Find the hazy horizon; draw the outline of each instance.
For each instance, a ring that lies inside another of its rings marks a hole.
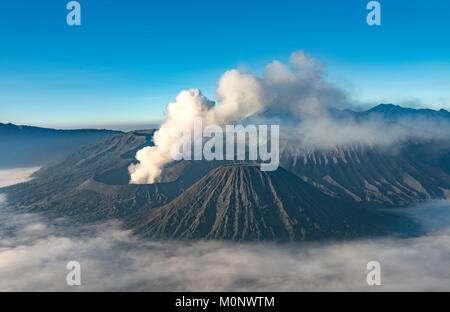
[[[19,124],[9,121],[0,121],[0,123],[7,124],[12,124],[18,126],[29,126],[33,127],[46,128],[58,130],[89,130],[89,129],[121,131],[125,132],[151,129],[155,129],[159,128],[163,120],[158,121],[140,122],[131,123],[127,122],[111,123],[74,123],[70,124],[48,123],[39,123],[39,122],[32,124]],[[423,106],[411,105],[401,105],[393,103],[379,103],[372,106],[353,108],[352,110],[356,112],[360,111],[364,111],[370,109],[379,105],[392,105],[399,106],[403,108],[420,109],[430,109],[435,111],[444,110],[450,111],[445,108],[436,108]]]

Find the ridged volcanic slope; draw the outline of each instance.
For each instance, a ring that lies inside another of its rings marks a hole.
[[[170,203],[145,214],[134,217],[130,222],[135,231],[147,237],[177,239],[227,239],[240,241],[251,240],[276,240],[299,241],[326,238],[339,238],[371,235],[383,232],[384,224],[390,220],[356,206],[353,203],[339,200],[322,193],[293,174],[281,168],[272,172],[264,172],[254,165],[227,165],[214,169]]]

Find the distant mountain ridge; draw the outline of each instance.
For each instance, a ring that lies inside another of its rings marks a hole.
[[[419,118],[417,117],[425,118],[429,118],[450,119],[450,112],[444,109],[437,110],[420,108],[418,109],[402,107],[398,105],[390,104],[380,104],[365,111],[355,113],[358,116],[372,116],[376,115],[382,117],[386,119],[393,120],[404,117],[413,118]]]
[[[120,133],[120,131],[89,129],[67,130],[60,130],[29,126],[15,125],[10,123],[6,124],[0,123],[0,168],[28,167],[45,165],[58,160],[68,155],[83,146],[88,145],[103,138],[107,134]]]
[[[394,122],[404,118],[405,119],[431,119],[450,122],[450,112],[444,109],[436,110],[425,108],[410,108],[392,104],[380,104],[366,110],[357,111],[357,110],[348,109],[340,110],[342,109],[330,108],[328,111],[332,117],[339,119],[351,118],[357,121],[365,121],[371,118],[378,118],[383,119],[386,121]]]
[[[122,133],[122,131],[103,129],[57,129],[40,127],[24,125],[17,125],[10,123],[0,123],[0,140],[8,140],[11,136],[20,137],[27,137],[40,136],[44,137],[48,136],[67,135],[75,136],[76,135],[83,134],[87,135],[92,134],[102,134],[100,135],[115,133]]]

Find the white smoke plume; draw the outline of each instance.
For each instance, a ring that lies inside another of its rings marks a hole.
[[[235,70],[228,71],[220,78],[216,92],[218,104],[216,105],[201,94],[200,90],[196,89],[185,90],[179,93],[174,102],[168,104],[166,112],[167,117],[153,137],[154,146],[141,149],[136,153],[137,164],[130,165],[129,170],[131,178],[130,183],[142,184],[156,182],[158,177],[161,173],[163,166],[172,161],[171,148],[177,137],[173,135],[175,128],[182,125],[192,128],[194,123],[194,119],[198,117],[202,118],[204,127],[212,124],[221,126],[227,124],[234,124],[270,108],[276,109],[280,103],[292,105],[290,113],[317,112],[332,89],[324,86],[321,79],[322,71],[322,65],[301,51],[291,55],[291,63],[292,69],[288,68],[280,62],[276,61],[268,65],[263,79]],[[287,94],[287,98],[282,97]]]
[[[128,168],[131,176],[131,183],[141,184],[146,183],[154,183],[157,178],[160,174],[163,166],[172,161],[171,150],[172,145],[178,138],[173,135],[175,129],[180,126],[187,126],[193,128],[195,118],[202,118],[203,122],[203,126],[232,124],[244,119],[260,111],[264,106],[264,92],[262,84],[257,78],[251,75],[243,73],[237,70],[230,70],[223,75],[219,81],[217,91],[218,105],[215,106],[214,103],[201,94],[200,90],[196,89],[185,90],[179,93],[174,102],[168,104],[166,113],[167,117],[161,126],[159,130],[155,133],[153,141],[155,146],[145,147],[137,152],[136,157],[139,163]]]
[[[271,95],[271,100],[268,106],[269,111],[272,115],[281,114],[289,114],[301,119],[310,118],[313,116],[321,116],[326,113],[328,107],[342,107],[348,105],[349,102],[345,93],[333,85],[325,82],[323,78],[323,71],[324,65],[302,51],[292,53],[290,60],[289,66],[285,65],[279,61],[275,61],[267,65],[265,69],[263,78],[265,87]]]
[[[174,129],[181,125],[192,127],[195,118],[202,117],[203,126],[233,124],[246,120],[256,124],[275,124],[281,126],[280,150],[284,153],[313,148],[334,148],[335,146],[355,143],[384,144],[398,143],[400,140],[415,137],[427,138],[448,137],[450,130],[450,126],[448,122],[438,124],[436,121],[403,119],[395,123],[391,123],[381,118],[373,117],[357,121],[353,115],[337,116],[333,114],[361,104],[354,103],[343,90],[324,80],[324,65],[302,51],[291,54],[288,66],[277,60],[267,65],[261,78],[235,70],[228,71],[220,78],[216,92],[217,105],[203,96],[198,89],[182,91],[176,98],[175,103],[169,103],[167,107],[167,116],[161,127],[154,135],[154,147],[145,147],[136,154],[137,164],[129,167],[132,183],[140,184],[157,182],[164,166],[172,161],[171,148],[177,138],[173,136]]]

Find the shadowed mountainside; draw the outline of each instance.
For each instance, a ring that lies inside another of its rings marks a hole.
[[[281,160],[282,166],[297,175],[305,181],[332,196],[380,206],[402,206],[431,199],[441,199],[450,198],[450,140],[423,140],[419,141],[400,142],[394,146],[383,147],[366,144],[354,144],[344,147],[336,146],[328,150],[316,150],[284,155]]]

